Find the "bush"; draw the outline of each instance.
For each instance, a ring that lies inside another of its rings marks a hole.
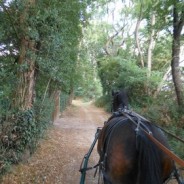
[[[111,112],[112,104],[112,98],[108,95],[104,96],[103,96],[99,98],[95,101],[95,105],[98,107],[103,107],[107,112]]]
[[[176,153],[180,158],[184,159],[184,150],[183,143],[178,140],[175,138],[171,136],[168,137],[169,141],[172,151],[174,151],[174,153]],[[183,129],[179,128],[176,126],[171,126],[167,127],[168,130],[175,135],[177,135],[177,137],[183,138],[184,136],[184,134]]]
[[[148,79],[147,74],[147,70],[144,68],[140,68],[136,63],[136,61],[132,60],[128,60],[122,59],[122,57],[114,57],[102,58],[99,62],[100,67],[99,68],[99,74],[101,81],[103,89],[103,94],[109,94],[113,90],[120,89],[124,88],[128,90],[130,101],[137,104],[138,105],[142,105],[145,101],[150,100],[150,94],[152,94],[157,86],[161,78],[160,77],[160,73],[158,72],[152,72],[152,76]]]
[[[38,144],[38,140],[43,137],[45,131],[50,124],[51,117],[51,113],[53,110],[53,105],[51,101],[52,100],[46,99],[43,105],[37,105],[42,103],[39,103],[39,102],[35,105],[33,109],[28,110],[11,114],[4,122],[1,122],[0,137],[0,174],[2,174],[8,170],[12,164],[15,164],[21,161],[25,154],[31,155],[35,150]]]

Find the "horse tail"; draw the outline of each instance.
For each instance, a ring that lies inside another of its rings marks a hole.
[[[144,184],[162,184],[161,168],[162,168],[161,162],[161,158],[160,156],[161,152],[160,151],[153,142],[151,142],[145,134],[144,132],[140,131],[138,132],[137,133],[137,141],[138,159],[138,179],[139,183]]]

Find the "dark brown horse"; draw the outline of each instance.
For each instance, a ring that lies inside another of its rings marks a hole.
[[[175,168],[174,163],[163,151],[149,139],[145,132],[145,131],[152,135],[162,144],[166,147],[169,148],[166,137],[162,131],[151,123],[140,116],[135,116],[128,112],[128,99],[126,95],[125,91],[113,93],[113,108],[114,114],[105,124],[100,133],[97,146],[98,152],[100,156],[101,170],[103,175],[103,179],[105,184],[162,184],[168,179]]]

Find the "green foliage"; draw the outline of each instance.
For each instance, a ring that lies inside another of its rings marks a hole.
[[[121,65],[119,61],[117,61],[117,58],[113,58],[113,57],[110,58],[106,57],[108,58],[103,58],[100,60],[99,61],[99,74],[101,81],[103,89],[103,94],[110,94],[112,90],[112,89],[117,88],[118,84],[117,83],[119,82],[117,82],[120,76],[121,69]]]
[[[178,140],[177,140],[171,136],[168,136],[170,145],[174,153],[176,153],[180,158],[184,159],[184,150],[183,143]],[[167,129],[173,134],[178,136],[176,137],[180,137],[182,139],[184,136],[183,128],[178,128],[178,126],[177,125],[171,126],[167,127]]]
[[[94,99],[101,95],[101,87],[100,82],[97,75],[96,69],[90,62],[86,57],[86,54],[84,54],[80,56],[78,62],[76,69],[78,71],[79,71],[76,75],[74,82],[74,86],[75,96],[82,97],[88,99]]]
[[[84,97],[88,99],[92,99],[96,98],[100,96],[102,90],[98,75],[97,70],[96,56],[100,54],[101,52],[101,47],[102,47],[100,39],[104,39],[99,36],[99,35],[103,35],[103,30],[98,29],[98,34],[94,34],[95,29],[97,28],[91,27],[89,24],[88,28],[84,28],[83,31],[84,31],[83,35],[84,35],[82,39],[80,44],[78,58],[77,65],[75,69],[75,70],[79,72],[76,74],[75,80],[75,84],[77,83],[79,85],[75,85],[75,96]]]
[[[112,104],[111,105],[112,99],[113,98],[109,95],[105,95],[103,96],[102,96],[96,99],[95,104],[97,107],[103,107],[107,112],[111,112]]]
[[[121,57],[114,57],[112,58],[105,58],[99,62],[99,74],[102,84],[104,92],[104,94],[110,94],[113,89],[118,89],[127,88],[129,92],[130,100],[134,103],[136,103],[141,104],[143,100],[144,101],[149,98],[149,95],[145,92],[144,94],[143,91],[145,91],[146,84],[149,88],[152,93],[157,86],[161,76],[159,72],[152,72],[152,77],[148,79],[147,78],[147,70],[139,67],[137,66],[135,61],[129,61],[121,59]]]
[[[163,73],[169,65],[171,57],[171,45],[172,43],[170,34],[172,18],[172,6],[174,2],[172,0],[164,1],[154,1],[150,0],[136,1],[131,1],[129,4],[122,0],[123,5],[119,21],[113,24],[105,22],[101,16],[111,11],[109,4],[113,1],[105,0],[96,1],[90,0],[74,0],[70,1],[58,0],[37,0],[32,7],[27,6],[28,0],[23,1],[15,0],[10,2],[8,6],[3,6],[4,0],[0,5],[0,111],[0,120],[2,128],[6,124],[7,130],[0,133],[8,139],[8,145],[2,145],[2,160],[5,165],[16,162],[19,158],[18,153],[22,154],[26,148],[37,144],[37,140],[43,133],[49,122],[53,106],[49,98],[55,90],[61,89],[61,109],[63,110],[68,103],[69,93],[73,88],[76,96],[84,96],[91,99],[100,96],[103,90],[103,96],[97,100],[97,106],[104,106],[109,112],[111,108],[111,90],[115,89],[128,88],[131,104],[139,112],[143,111],[145,115],[156,121],[160,119],[163,124],[166,121],[164,115],[169,115],[172,119],[177,121],[178,115],[175,108],[172,104],[174,100],[169,96],[167,101],[164,95],[156,100],[152,98],[152,96],[162,78]],[[21,51],[21,42],[25,37],[28,42],[31,41],[36,44],[35,48],[26,50],[26,57],[35,60],[35,100],[33,105],[33,109],[15,114],[16,109],[12,109],[12,105],[15,99],[15,90],[19,81],[19,74],[27,70],[30,66],[26,63],[20,64],[17,59]],[[131,24],[135,24],[140,14],[141,6],[142,8],[142,23],[139,32],[139,37],[141,49],[145,63],[145,68],[141,68],[134,37]],[[149,78],[146,63],[148,45],[151,31],[154,27],[156,33],[153,37],[156,43],[155,47],[152,53],[152,68],[151,75]],[[92,13],[99,13],[94,16],[95,20],[88,22],[87,18],[89,18],[86,9]],[[156,23],[152,28],[151,24],[151,16],[153,12],[156,16]],[[12,140],[12,131],[15,131],[19,138],[17,143]],[[180,0],[177,5],[181,11],[184,5]],[[105,47],[111,51],[109,55],[105,51]],[[8,152],[7,156],[4,155],[6,149]],[[11,146],[15,143],[15,147]]]
[[[44,136],[44,133],[47,128],[50,124],[51,120],[51,113],[53,110],[53,102],[47,98],[46,103],[45,103],[40,106],[40,102],[37,103],[34,108],[23,112],[19,112],[11,114],[8,119],[5,120],[7,121],[1,121],[0,128],[0,138],[1,136],[0,143],[0,162],[2,166],[0,170],[0,174],[3,174],[9,168],[11,164],[13,164],[17,163],[22,160],[23,155],[27,153],[32,154],[36,148],[38,143],[38,140]]]
[[[1,130],[0,128],[1,146],[0,150],[1,154],[0,161],[4,167],[0,170],[1,173],[10,165],[19,161],[26,150],[29,150],[30,154],[34,151],[39,140],[43,135],[45,130],[51,121],[51,117],[53,110],[53,99],[50,98],[54,90],[62,89],[61,103],[62,111],[68,104],[68,94],[71,89],[78,86],[79,80],[78,81],[80,69],[77,66],[78,55],[80,39],[82,38],[82,27],[87,21],[87,16],[86,9],[89,1],[85,1],[75,0],[71,1],[47,0],[43,1],[39,0],[29,4],[27,0],[25,1],[11,1],[8,6],[4,6],[1,1],[0,8],[0,67],[0,122]],[[21,63],[17,60],[22,50],[21,44],[24,39],[29,43],[33,42],[36,46],[32,48],[27,47],[24,59],[33,59],[35,62],[35,78],[34,101],[32,109],[24,111],[16,111],[12,105],[14,101],[16,88],[19,81],[20,72],[25,72],[30,66],[25,62]]]
[[[71,87],[73,79],[76,79],[78,71],[76,70],[78,51],[78,47],[80,40],[82,37],[82,26],[87,20],[86,6],[91,2],[75,0],[71,2],[54,0],[52,2],[47,0],[45,1],[38,0],[33,4],[31,8],[27,7],[27,1],[22,2],[20,1],[12,1],[7,7],[0,5],[3,11],[0,11],[1,23],[0,30],[2,30],[0,34],[0,44],[2,49],[3,55],[0,55],[0,67],[1,65],[0,74],[0,92],[2,92],[4,96],[8,96],[8,98],[12,98],[16,84],[14,78],[19,83],[17,73],[26,70],[28,66],[24,62],[24,64],[17,63],[17,58],[21,49],[21,39],[26,37],[29,40],[36,42],[36,47],[34,51],[28,50],[26,52],[26,56],[35,57],[36,62],[37,76],[36,80],[39,79],[36,83],[37,89],[43,91],[46,87],[44,82],[50,80],[51,80],[51,84],[49,85],[50,91],[62,86],[62,90],[69,91]],[[41,92],[37,91],[36,94]],[[32,52],[30,56],[30,51]],[[76,81],[75,84],[77,86]]]
[[[44,76],[46,75],[52,79],[52,82],[57,83],[61,86],[63,90],[69,90],[70,86],[71,78],[75,78],[75,72],[74,68],[76,67],[77,56],[79,39],[82,35],[81,30],[81,26],[79,25],[83,22],[80,19],[80,11],[82,11],[83,5],[76,0],[71,2],[62,2],[54,1],[48,4],[42,1],[39,2],[39,7],[43,8],[38,8],[37,13],[38,21],[33,20],[33,23],[37,25],[33,25],[37,30],[40,37],[39,41],[41,44],[38,61],[39,68],[42,72]]]
[[[98,98],[100,95],[101,97],[101,90],[100,81],[99,81],[96,79],[95,79],[91,81],[88,79],[89,80],[84,80],[81,84],[81,86],[76,89],[75,92],[75,96],[85,98],[89,100],[92,100]]]
[[[160,36],[157,40],[157,43],[153,51],[154,59],[153,57],[153,62],[154,64],[152,68],[155,71],[163,71],[170,65],[171,57],[171,45],[172,43],[170,35],[166,36],[168,37],[163,36],[165,37]]]

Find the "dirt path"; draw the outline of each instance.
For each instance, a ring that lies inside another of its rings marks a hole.
[[[93,142],[95,133],[98,126],[103,126],[103,122],[110,116],[99,108],[97,108],[91,104],[87,103],[83,103],[76,100],[71,107],[64,112],[59,120],[54,124],[54,128],[48,131],[48,135],[46,139],[41,142],[40,146],[34,155],[29,159],[28,163],[21,164],[17,166],[13,169],[11,174],[7,174],[3,179],[2,184],[78,184],[80,180],[80,174],[78,171],[83,157],[87,152],[92,142]],[[98,161],[98,156],[95,148],[90,160],[89,161],[89,165],[95,165]],[[91,184],[96,183],[93,177],[94,171],[90,171],[87,175],[86,180],[86,184]]]

